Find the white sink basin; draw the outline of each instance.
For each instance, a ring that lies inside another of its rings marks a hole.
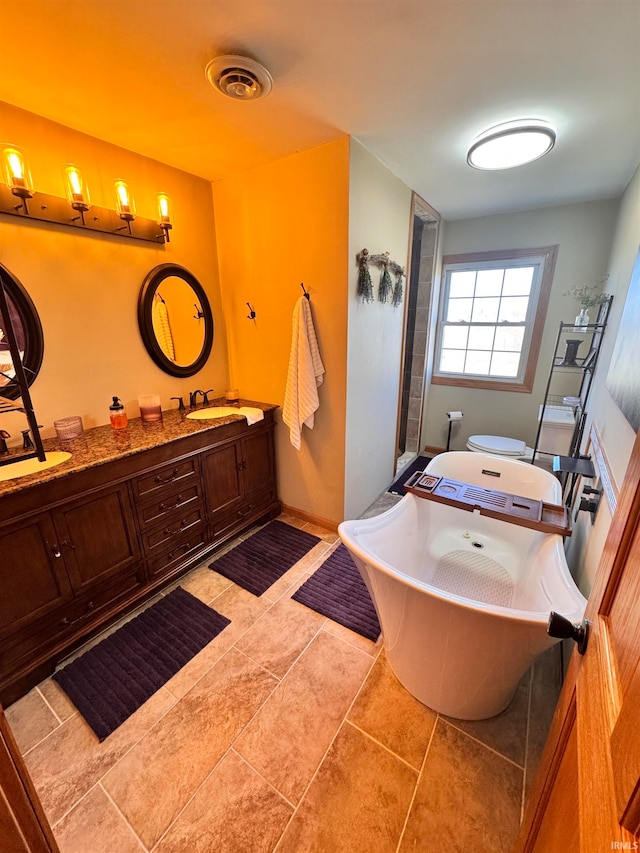
[[[240,407],[220,406],[218,407],[212,407],[191,411],[186,417],[189,419],[212,419],[226,417],[232,415],[239,415],[245,417],[250,425],[264,418],[264,414],[262,410],[254,407]]]
[[[1,466],[0,467],[0,481],[5,481],[14,479],[31,474],[38,473],[66,461],[71,457],[71,453],[60,451],[51,451],[46,454],[46,459],[42,462],[35,458],[31,458]]]
[[[219,406],[221,407],[211,407],[193,411],[188,413],[187,418],[192,419],[208,419],[224,417],[231,415],[235,415],[242,414],[240,407]]]

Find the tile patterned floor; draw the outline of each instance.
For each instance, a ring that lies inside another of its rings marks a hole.
[[[337,535],[287,515],[280,518],[322,537],[320,542],[259,599],[202,565],[179,583],[233,622],[101,745],[59,687],[49,678],[6,711],[63,853],[270,853],[370,853],[509,850],[516,836],[525,799],[548,730],[559,687],[559,663],[556,654],[545,654],[522,680],[512,705],[501,715],[488,721],[462,722],[442,717],[419,703],[398,683],[387,664],[381,642],[373,643],[291,600],[290,596],[338,544]],[[385,494],[369,514],[379,512],[399,498]]]

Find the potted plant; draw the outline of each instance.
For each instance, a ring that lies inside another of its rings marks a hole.
[[[589,308],[601,305],[609,298],[609,294],[602,292],[602,288],[608,277],[607,273],[598,283],[589,285],[587,284],[570,288],[564,295],[569,296],[576,300],[580,304],[581,309],[575,320],[575,327],[581,331],[586,332],[590,321],[588,311]]]

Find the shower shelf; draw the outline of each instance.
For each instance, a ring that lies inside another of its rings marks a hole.
[[[480,487],[471,484],[442,477],[438,477],[417,471],[404,486],[405,490],[419,497],[459,508],[468,511],[478,510],[482,515],[548,533],[571,536],[571,519],[566,507],[507,493]]]

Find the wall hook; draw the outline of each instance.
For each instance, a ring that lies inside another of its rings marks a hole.
[[[194,315],[194,319],[198,319],[197,320],[201,319],[205,316],[201,309],[198,305],[194,303],[194,307],[196,310],[196,315]]]
[[[249,312],[250,312],[247,316],[247,318],[252,320],[256,318],[256,313],[248,301],[247,303],[246,303],[249,308]]]
[[[310,295],[306,290],[304,285],[305,284],[301,282],[300,285],[303,291],[303,294],[306,299],[310,301]]]

